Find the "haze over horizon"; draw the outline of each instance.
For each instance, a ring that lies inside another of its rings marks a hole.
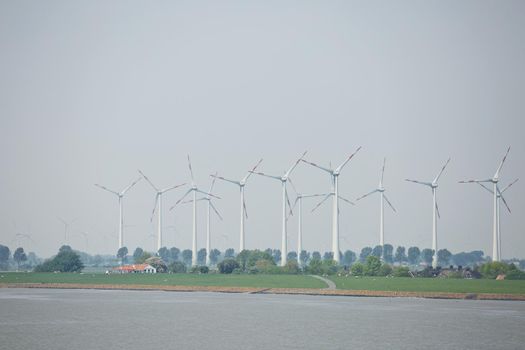
[[[153,1],[74,2],[66,1],[0,1],[0,157],[3,167],[0,178],[0,243],[16,249],[16,232],[29,234],[33,240],[21,239],[20,246],[47,258],[63,244],[91,253],[117,254],[118,199],[94,186],[95,182],[118,191],[139,177],[139,168],[160,188],[190,181],[185,155],[190,154],[197,185],[207,190],[212,172],[238,181],[262,157],[260,171],[279,176],[307,149],[306,160],[335,167],[359,146],[364,148],[347,164],[340,177],[340,194],[352,201],[377,187],[383,158],[387,157],[384,185],[397,213],[385,208],[385,242],[395,246],[431,248],[432,197],[429,188],[406,182],[405,178],[431,182],[449,156],[452,160],[440,180],[437,195],[441,217],[438,223],[438,246],[453,252],[479,250],[492,255],[492,196],[476,184],[458,184],[460,180],[492,177],[508,146],[511,150],[501,173],[502,187],[525,174],[525,125],[525,3],[520,1],[396,1],[357,2],[353,1],[175,2]],[[246,186],[246,248],[280,248],[281,222],[280,183],[253,175]],[[156,224],[149,221],[156,193],[143,180],[124,197],[125,247],[154,251]],[[341,201],[340,250],[376,246],[379,241],[379,197],[373,196],[350,206]],[[521,179],[504,195],[513,213],[501,206],[502,258],[525,258],[525,187]],[[238,188],[218,181],[213,192],[223,198],[214,202],[225,221],[212,217],[212,247],[239,249]],[[191,247],[191,205],[169,209],[188,187],[169,192],[164,199],[164,246]],[[330,202],[310,214],[317,200],[303,201],[303,249],[329,252],[331,245]],[[322,193],[330,191],[329,176],[317,169],[301,163],[291,176],[296,187],[302,193]],[[201,201],[198,216],[198,248],[205,247],[205,206]],[[288,221],[288,250],[296,250],[297,216]],[[64,243],[64,226],[58,219],[75,220]],[[292,203],[295,194],[289,186]]]

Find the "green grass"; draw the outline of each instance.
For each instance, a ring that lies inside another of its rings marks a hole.
[[[151,285],[170,285],[203,286],[245,287],[268,288],[325,288],[326,284],[309,276],[295,275],[234,275],[212,274],[203,275],[195,274],[112,274],[108,275],[101,273],[86,273],[82,274],[72,273],[40,273],[6,272],[0,274],[0,283],[67,283],[90,284],[128,284]]]
[[[396,278],[374,277],[329,277],[336,283],[337,289],[356,290],[393,291],[435,292],[468,293],[492,293],[515,294],[525,294],[525,280],[505,280],[501,281],[482,279],[455,279],[433,278]]]

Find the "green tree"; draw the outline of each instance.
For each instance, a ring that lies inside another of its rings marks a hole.
[[[440,249],[442,250],[438,250],[437,256],[438,260],[438,264],[441,266],[446,266],[450,264],[452,253],[446,249]]]
[[[323,256],[323,260],[325,261],[328,260],[333,260],[333,252],[325,252]]]
[[[394,257],[395,262],[402,263],[406,261],[407,261],[407,257],[405,253],[405,247],[401,246],[398,246]]]
[[[123,264],[125,263],[128,252],[128,251],[127,247],[121,247],[120,249],[119,247],[117,254],[117,258],[121,259],[121,264]]]
[[[428,249],[427,247],[427,249],[423,249],[421,252],[421,260],[428,265],[430,265],[432,262],[434,252],[432,249]]]
[[[297,253],[293,251],[292,251],[287,254],[287,260],[297,260]]]
[[[212,249],[210,252],[210,261],[212,265],[216,265],[221,254],[221,252],[217,249]]]
[[[378,272],[378,276],[388,276],[392,274],[393,270],[391,266],[389,264],[383,263],[380,267]]]
[[[482,275],[483,278],[495,279],[498,275],[502,274],[506,274],[510,269],[510,267],[508,264],[501,262],[490,262],[484,264],[480,267],[480,271]],[[515,265],[512,265],[514,269],[515,269]]]
[[[237,255],[236,259],[238,263],[240,268],[244,271],[246,270],[248,264],[248,260],[250,256],[250,251],[248,250],[243,250]]]
[[[72,246],[67,245],[63,245],[59,248],[59,252],[63,252],[66,251],[70,252],[74,250],[70,247]]]
[[[358,262],[352,265],[350,270],[352,275],[355,276],[363,276],[364,274],[364,266],[362,263]]]
[[[169,251],[170,253],[170,257],[169,261],[174,262],[179,260],[180,251],[181,250],[175,247],[171,247]]]
[[[383,247],[380,245],[378,245],[374,247],[371,254],[373,256],[375,256],[381,259],[383,251]]]
[[[300,263],[301,261],[302,266],[305,266],[309,260],[310,259],[310,255],[306,250],[302,250],[300,253],[299,257]]]
[[[360,254],[360,260],[361,262],[365,262],[368,256],[371,255],[372,251],[372,248],[370,247],[363,247]]]
[[[3,270],[7,270],[8,266],[8,263],[10,255],[10,250],[7,246],[1,245],[0,246],[0,269]]]
[[[385,244],[383,247],[383,258],[386,263],[392,264],[393,262],[393,246],[389,244]]]
[[[57,271],[64,272],[79,272],[83,269],[84,265],[82,263],[79,255],[73,251],[66,251],[60,251],[56,256],[51,259],[46,260],[45,262],[39,265],[35,268],[35,272],[53,272]]]
[[[168,268],[170,272],[175,273],[185,273],[187,270],[186,265],[182,262],[178,261],[174,261],[174,262],[170,264]]]
[[[22,247],[20,247],[16,249],[13,255],[13,258],[17,264],[17,270],[21,269],[20,268],[20,264],[28,259]]]
[[[343,255],[343,264],[349,266],[351,266],[356,260],[356,254],[352,251],[347,249]]]
[[[235,269],[239,268],[239,263],[235,260],[230,258],[226,258],[228,259],[225,259],[221,262],[218,265],[219,272],[225,274],[231,274]]]
[[[381,266],[381,262],[379,258],[375,256],[371,255],[366,258],[366,261],[364,271],[365,275],[370,276],[377,276],[379,273]]]
[[[408,256],[407,256],[409,264],[411,265],[415,265],[419,263],[420,255],[420,249],[417,247],[410,247],[408,250]]]
[[[405,266],[399,266],[394,268],[393,273],[394,277],[410,277],[410,275],[409,268]]]
[[[279,249],[276,249],[272,250],[272,256],[275,263],[278,264],[281,260],[282,254],[281,256],[281,251]]]
[[[170,257],[170,253],[167,247],[161,247],[158,251],[158,256],[164,261],[169,261]]]
[[[138,261],[141,257],[143,253],[144,252],[142,248],[138,247],[137,247],[134,252],[133,255],[134,263],[139,263]]]
[[[321,259],[312,258],[309,263],[307,271],[311,274],[317,275],[321,275],[323,271],[322,263]]]
[[[227,250],[226,248],[224,255],[225,259],[230,258],[234,258],[235,256],[235,252],[233,248],[228,248]]]
[[[205,248],[201,248],[203,249],[198,250],[197,255],[197,264],[200,265],[205,265],[206,258],[207,252]]]
[[[135,260],[136,265],[137,264],[141,264],[145,263],[146,260],[152,257],[152,254],[148,252],[144,251],[143,251],[141,256]]]
[[[192,250],[186,249],[182,251],[182,259],[184,263],[188,266],[191,265],[192,259]]]
[[[316,251],[314,251],[311,256],[312,260],[321,260],[321,256],[320,252]]]

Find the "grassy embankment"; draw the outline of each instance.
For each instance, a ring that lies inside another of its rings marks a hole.
[[[276,288],[326,288],[326,284],[309,276],[297,275],[244,275],[200,274],[118,274],[86,273],[82,274],[72,273],[26,273],[6,272],[0,274],[0,284],[5,283],[64,283],[83,284],[140,285],[154,285],[167,286],[171,285],[190,286],[210,286],[233,287]]]
[[[398,291],[429,292],[469,293],[524,294],[525,295],[525,280],[506,280],[500,281],[485,279],[457,279],[435,278],[396,278],[374,277],[328,277],[336,283],[337,289],[348,290]]]

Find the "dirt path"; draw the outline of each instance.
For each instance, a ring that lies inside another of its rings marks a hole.
[[[312,277],[320,280],[327,284],[327,288],[324,289],[326,290],[336,290],[336,284],[332,281],[326,278],[316,275],[309,275]]]

